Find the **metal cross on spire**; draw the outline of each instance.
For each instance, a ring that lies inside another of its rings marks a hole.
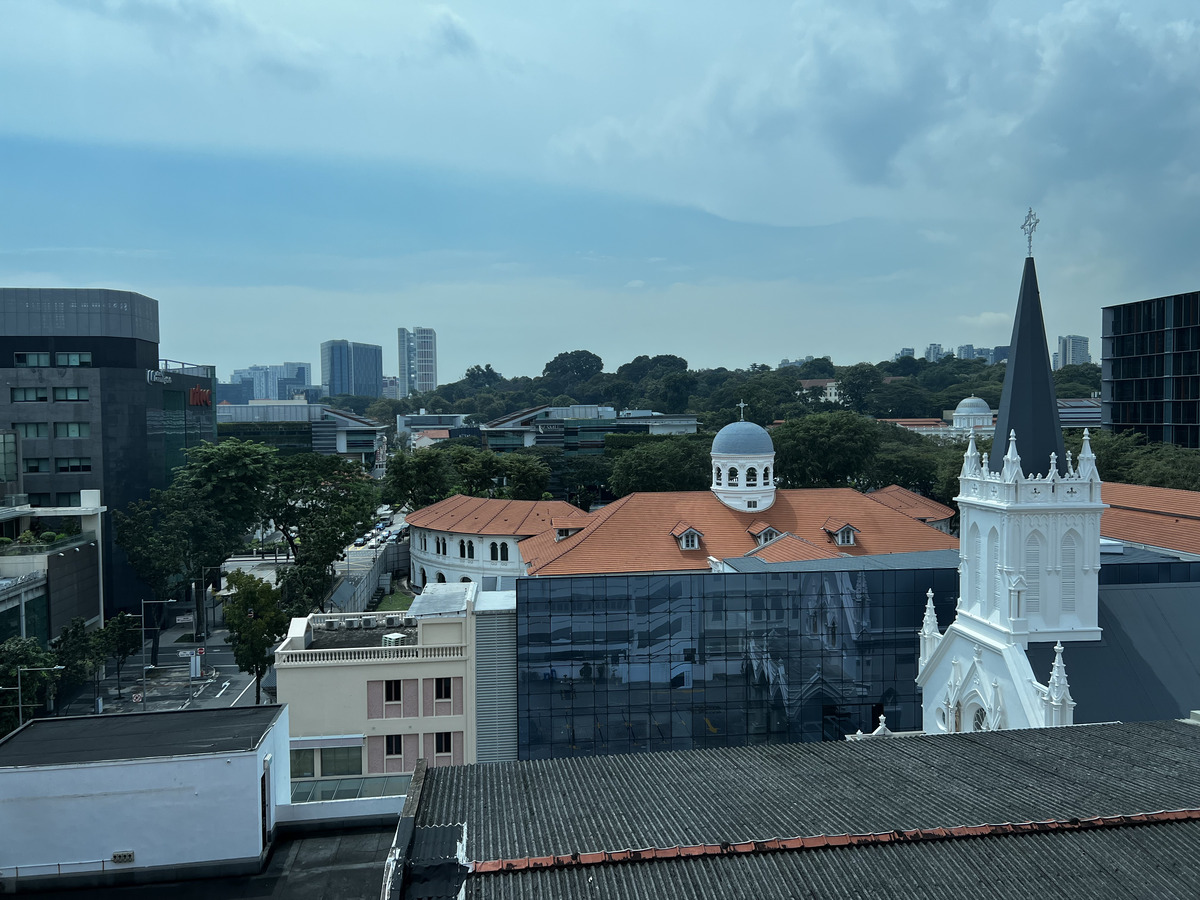
[[[739,407],[739,412],[740,420],[744,422],[744,410],[748,404],[744,404],[744,400],[735,405]]]
[[[1031,206],[1022,225],[1022,231],[1026,234],[1027,240],[1027,255],[1032,257],[1032,242],[1033,234],[1040,221],[1036,216]]]

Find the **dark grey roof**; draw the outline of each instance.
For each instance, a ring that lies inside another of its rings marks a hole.
[[[769,454],[774,453],[773,443],[767,431],[753,422],[737,421],[724,426],[718,433],[712,443],[711,453],[716,454],[742,455]]]
[[[1081,832],[976,838],[966,840],[753,854],[747,856],[640,862],[485,875],[467,878],[465,898],[600,898],[622,900],[640,898],[683,898],[687,900],[761,900],[765,898],[932,898],[936,900],[1038,898],[1090,899],[1106,897],[1189,898],[1200,896],[1200,871],[1189,864],[1200,846],[1200,823],[1188,822]]]
[[[1034,260],[1028,256],[1025,263],[993,444],[989,460],[991,471],[1002,470],[1010,431],[1015,431],[1017,447],[1024,473],[1045,475],[1048,471],[1050,452],[1056,453],[1059,472],[1065,474],[1065,450],[1051,368]]]
[[[754,557],[739,557],[722,560],[732,570],[743,573],[760,572],[856,571],[926,569],[957,569],[959,562],[959,550],[948,549],[876,555],[782,562],[767,562]]]
[[[1194,807],[1200,791],[1200,726],[1173,721],[831,743],[782,744],[429,769],[416,824],[421,827],[467,822],[467,857],[483,860],[803,836],[1123,814]]]
[[[230,753],[255,749],[284,708],[278,705],[128,714],[37,719],[0,741],[0,767],[65,765],[114,760],[145,759],[172,756]]]

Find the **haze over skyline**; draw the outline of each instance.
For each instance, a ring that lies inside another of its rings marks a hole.
[[[1049,335],[1086,334],[1098,360],[1101,306],[1200,288],[1200,160],[1193,151],[1200,128],[1200,16],[1185,2],[895,3],[631,4],[403,4],[206,0],[9,0],[0,32],[0,285],[129,288],[159,299],[163,356],[216,365],[223,380],[236,368],[298,359],[319,364],[319,343],[340,338],[383,345],[385,373],[396,374],[396,328],[423,324],[438,330],[439,382],[456,381],[468,365],[490,363],[506,376],[535,375],[556,353],[583,348],[601,355],[609,372],[639,354],[675,353],[699,369],[828,354],[839,364],[888,359],[902,346],[1008,344],[1026,241],[1019,227],[1030,205],[1043,221],[1033,241]]]

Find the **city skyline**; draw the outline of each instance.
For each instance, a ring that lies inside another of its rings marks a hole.
[[[698,12],[689,6],[545,8],[524,18],[487,4],[377,6],[271,2],[150,4],[139,0],[17,0],[7,5],[0,65],[8,89],[0,100],[0,157],[7,215],[0,225],[0,285],[130,288],[161,301],[163,352],[227,372],[262,359],[313,358],[335,315],[348,339],[382,342],[389,374],[395,350],[377,334],[417,320],[441,334],[440,381],[455,381],[469,365],[488,363],[507,376],[534,375],[558,352],[588,348],[612,368],[641,354],[676,353],[696,368],[748,366],[796,355],[798,334],[842,364],[889,359],[899,345],[924,346],[931,331],[980,346],[1005,345],[1012,307],[1011,274],[1027,251],[1020,224],[1030,205],[1043,221],[1034,239],[1049,333],[1099,338],[1102,307],[1196,289],[1200,166],[1187,150],[1200,126],[1199,31],[1193,8],[1173,1],[1118,10],[1097,0],[968,9],[892,3],[854,12],[824,1]]]

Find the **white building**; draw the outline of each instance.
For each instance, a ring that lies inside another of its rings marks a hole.
[[[586,515],[581,509],[562,501],[524,501],[477,498],[456,495],[406,516],[410,532],[411,582],[416,588],[439,583],[474,582],[489,590],[511,586],[515,578],[526,573],[518,544],[520,540],[561,525],[563,532],[571,533],[572,520]]]
[[[289,800],[288,710],[279,705],[159,713],[35,719],[0,742],[0,892],[194,877],[258,871],[267,855],[276,828],[276,807]]]
[[[1086,432],[1077,465],[1063,449],[1033,258],[1027,258],[997,429],[1008,436],[1007,447],[994,446],[990,459],[981,458],[972,435],[960,475],[960,591],[954,623],[940,633],[930,592],[920,636],[919,674],[926,731],[946,733],[1072,724],[1074,707],[1063,661],[1063,641],[1098,641],[1098,576],[1100,565],[1101,483]],[[1047,685],[1038,683],[1025,652],[1029,642],[1055,642],[1055,658]],[[1023,440],[1027,455],[1023,463],[1017,444]]]
[[[397,393],[400,399],[415,393],[427,393],[437,389],[437,353],[436,332],[432,328],[417,326],[412,329],[398,328],[398,348],[399,370]]]
[[[430,585],[405,615],[316,614],[293,620],[288,635],[275,653],[278,700],[287,703],[290,712],[292,776],[295,781],[347,776],[378,776],[412,773],[419,757],[436,766],[515,758],[515,595],[511,592],[480,592],[477,584]],[[480,715],[489,726],[480,753],[476,722]],[[482,653],[476,655],[477,630]]]

